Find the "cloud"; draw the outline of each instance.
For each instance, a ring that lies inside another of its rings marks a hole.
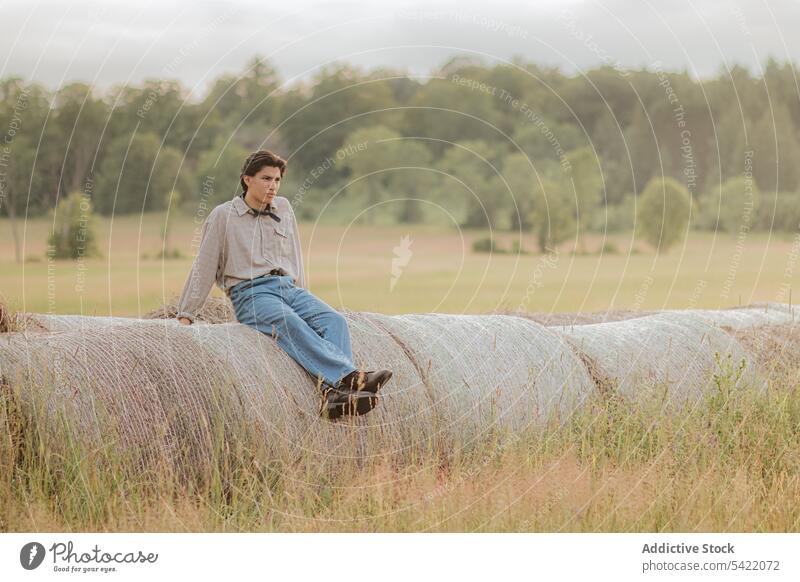
[[[769,55],[780,59],[800,59],[800,42],[789,26],[800,19],[800,6],[787,1],[755,3],[744,0],[678,0],[668,3],[622,0],[525,3],[499,0],[493,3],[402,0],[388,4],[350,0],[335,2],[295,0],[287,5],[266,6],[253,0],[188,2],[164,0],[133,3],[103,0],[81,0],[65,5],[59,2],[41,2],[35,5],[15,0],[4,4],[5,34],[0,37],[0,54],[7,55],[0,76],[18,75],[54,87],[73,80],[95,83],[101,90],[122,82],[137,83],[148,77],[163,77],[165,65],[181,53],[181,66],[175,75],[187,86],[203,92],[213,78],[225,73],[239,72],[255,53],[269,58],[287,81],[311,76],[325,63],[342,59],[359,66],[401,68],[423,77],[457,53],[481,54],[488,63],[510,60],[513,56],[574,72],[598,66],[610,57],[625,67],[637,68],[660,61],[666,69],[686,69],[700,76],[712,76],[725,65],[741,64],[756,72]],[[571,31],[564,24],[564,10],[572,13]],[[195,42],[199,35],[205,35],[203,44]]]

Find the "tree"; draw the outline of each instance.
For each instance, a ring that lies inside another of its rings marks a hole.
[[[580,233],[591,228],[594,216],[601,200],[603,181],[599,160],[590,147],[584,147],[567,153],[567,158],[569,165],[565,171],[565,178],[574,190],[575,195],[576,225],[578,229],[578,246],[583,248],[583,240]]]
[[[719,209],[719,225],[721,229],[734,235],[738,233],[742,225],[746,223],[749,229],[753,226],[760,201],[760,193],[757,186],[752,178],[737,177],[729,180],[722,185],[721,192],[721,203]]]
[[[219,138],[210,149],[203,152],[200,156],[197,163],[196,182],[195,188],[196,196],[191,198],[208,196],[207,205],[216,205],[234,197],[240,187],[240,178],[241,168],[249,152],[243,147],[232,141],[226,145],[224,138]]]
[[[172,191],[169,196],[169,207],[165,213],[164,221],[162,231],[162,247],[159,256],[163,258],[177,258],[181,256],[179,249],[170,250],[170,234],[174,222],[174,218],[179,211],[182,200],[180,192],[176,191]]]
[[[800,145],[796,136],[797,130],[792,122],[792,118],[787,107],[781,103],[775,103],[772,108],[766,106],[761,116],[754,125],[752,133],[753,165],[753,175],[756,181],[766,192],[795,191],[800,185],[800,167],[796,161],[800,155]]]
[[[345,139],[344,149],[348,152],[341,165],[348,172],[351,183],[348,189],[348,196],[358,201],[359,205],[366,208],[390,199],[397,199],[401,201],[395,213],[397,219],[401,222],[420,222],[423,217],[423,208],[418,200],[430,197],[438,182],[438,177],[431,167],[431,155],[424,142],[404,137],[391,129],[381,126],[376,126],[357,130]],[[367,217],[373,218],[375,213],[368,213]]]
[[[501,113],[494,108],[498,100],[485,92],[460,85],[451,79],[432,79],[417,91],[405,112],[403,130],[407,135],[431,137],[430,147],[436,156],[441,156],[451,143],[467,141],[478,141],[491,142],[503,137],[495,127],[501,118]]]
[[[281,118],[285,120],[281,127],[281,133],[292,153],[292,163],[296,159],[303,168],[316,168],[329,159],[335,158],[340,147],[355,130],[382,123],[384,111],[393,107],[392,87],[385,83],[373,83],[360,71],[348,65],[337,64],[322,69],[313,79],[310,87],[300,87],[288,93],[282,101]],[[315,187],[328,187],[344,177],[338,171],[325,171],[315,182]]]
[[[207,108],[216,109],[227,122],[237,124],[241,122],[258,124],[262,126],[274,123],[277,119],[278,102],[275,95],[281,84],[278,72],[266,58],[259,56],[255,56],[249,60],[241,75],[226,75],[217,79],[205,100]]]
[[[531,221],[531,214],[533,210],[537,183],[534,162],[526,154],[518,152],[507,156],[503,161],[502,170],[502,177],[511,192],[512,202],[509,206],[510,224],[512,229],[530,230],[533,225]]]
[[[72,83],[60,89],[55,95],[52,128],[61,159],[59,160],[60,178],[59,192],[70,192],[81,189],[90,175],[92,164],[98,152],[98,146],[107,120],[108,110],[104,102],[95,97],[91,86],[81,83]]]
[[[575,149],[586,143],[586,138],[576,124],[568,123],[559,123],[554,120],[544,117],[534,120],[528,120],[523,117],[521,123],[515,123],[516,130],[513,135],[514,140],[525,152],[531,159],[539,161],[544,160],[554,160],[561,161],[568,150]]]
[[[389,184],[389,170],[395,166],[397,145],[401,135],[383,126],[375,126],[356,130],[345,139],[343,150],[350,152],[340,164],[349,174],[350,181],[347,188],[347,197],[356,201],[360,208],[367,211],[364,215],[367,221],[374,222],[375,213],[372,209],[378,204],[391,196]]]
[[[675,179],[668,177],[658,177],[650,180],[639,198],[637,213],[637,224],[638,232],[657,252],[666,251],[685,234],[688,227],[692,209],[692,200],[687,190]]]
[[[635,184],[635,194],[641,194],[645,185],[654,177],[662,175],[662,167],[667,168],[671,166],[671,156],[668,149],[660,149],[650,124],[648,113],[638,106],[634,111],[631,124],[625,128],[624,137],[630,157],[629,163],[632,169],[632,185]]]
[[[531,214],[531,221],[538,234],[538,245],[541,252],[550,252],[559,244],[567,240],[576,228],[573,195],[571,187],[563,180],[544,177],[538,185],[537,183],[534,208]]]
[[[17,263],[22,262],[21,240],[18,230],[17,218],[19,212],[24,212],[27,201],[27,195],[31,190],[35,191],[42,187],[42,174],[33,171],[35,149],[27,137],[17,137],[10,148],[11,154],[7,156],[0,168],[0,211],[5,211],[9,217],[11,232],[15,250],[15,259]]]
[[[459,143],[447,149],[440,163],[441,169],[459,182],[453,187],[463,202],[459,206],[465,210],[462,226],[469,228],[482,228],[489,226],[497,228],[499,216],[505,217],[511,200],[508,190],[497,175],[498,167],[502,162],[504,151],[481,140],[474,140]]]
[[[393,153],[393,165],[388,177],[387,186],[391,193],[402,200],[397,212],[397,217],[400,223],[415,223],[422,222],[427,209],[419,200],[431,200],[440,182],[440,176],[432,166],[432,158],[431,153],[423,141],[403,138],[394,142]]]
[[[605,203],[609,205],[622,204],[624,196],[634,190],[633,171],[621,120],[613,117],[609,112],[599,118],[592,132],[592,143],[598,154],[604,183]]]
[[[758,221],[760,227],[766,229],[774,231],[781,231],[796,234],[800,228],[800,192],[778,192],[769,204],[761,204],[760,207]]]
[[[117,213],[122,214],[165,209],[167,197],[174,188],[176,181],[185,189],[184,181],[188,179],[180,175],[181,155],[177,150],[168,147],[162,148],[158,137],[151,133],[135,134],[132,140],[126,135],[121,136],[112,142],[98,175],[96,198],[98,211],[104,214]]]
[[[8,216],[14,245],[16,262],[22,262],[22,245],[17,217],[21,212],[29,216],[47,206],[49,194],[56,195],[58,176],[52,169],[60,167],[61,160],[49,165],[45,156],[41,154],[37,168],[37,144],[49,106],[46,90],[35,84],[26,84],[20,79],[14,77],[0,81],[0,127],[5,131],[0,141],[0,213]],[[50,140],[44,140],[44,144],[49,144]]]
[[[48,248],[54,258],[68,258],[72,259],[85,258],[100,255],[96,245],[95,224],[91,200],[80,191],[76,191],[59,201],[56,209],[53,213],[53,230],[48,239]]]

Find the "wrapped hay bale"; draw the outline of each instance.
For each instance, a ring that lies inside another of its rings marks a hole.
[[[740,342],[748,351],[756,362],[760,378],[766,384],[770,384],[782,390],[791,390],[796,388],[800,382],[800,322],[772,325],[752,326],[748,328],[736,328],[728,327],[724,328]]]
[[[707,391],[712,374],[725,374],[724,363],[745,361],[745,373],[737,382],[763,382],[748,351],[756,349],[738,333],[748,329],[777,329],[793,315],[788,307],[770,306],[723,311],[667,311],[649,315],[608,313],[606,323],[545,327],[529,319],[514,316],[421,314],[392,316],[370,313],[344,312],[350,327],[355,362],[364,369],[390,368],[395,377],[382,391],[382,403],[372,414],[335,423],[321,421],[318,415],[319,396],[312,378],[278,346],[274,339],[239,323],[180,325],[176,320],[26,314],[32,325],[24,331],[0,334],[0,384],[12,388],[53,427],[65,418],[77,436],[93,447],[116,446],[138,466],[167,465],[178,471],[207,464],[230,439],[267,451],[269,457],[291,462],[303,456],[321,464],[394,452],[404,454],[437,439],[456,447],[495,429],[517,431],[548,418],[568,415],[598,388],[602,395],[613,389],[634,402],[653,389],[680,403],[696,401]]]
[[[764,303],[756,305],[720,310],[695,309],[691,310],[669,310],[661,313],[676,316],[684,316],[690,318],[700,318],[717,325],[723,325],[735,329],[745,329],[753,326],[782,324],[792,322],[794,318],[793,309],[787,305],[775,303]]]
[[[535,313],[510,311],[497,314],[515,316],[533,321],[547,327],[558,326],[565,326],[584,325],[617,321],[621,321],[650,315],[657,312],[636,310],[607,310],[609,311],[588,312],[560,313],[534,312]]]
[[[78,330],[31,334],[19,333],[6,335],[0,344],[0,372],[22,402],[39,417],[42,425],[55,431],[51,436],[76,440],[88,450],[108,448],[128,458],[129,463],[141,468],[166,465],[181,473],[186,466],[201,465],[208,460],[212,449],[211,436],[212,417],[221,409],[229,408],[225,390],[215,392],[214,381],[231,376],[220,361],[210,362],[216,373],[208,374],[194,366],[195,345],[189,335],[175,328],[165,337],[163,330],[148,326],[127,326],[123,328],[99,327],[88,333]]]
[[[561,313],[533,312],[535,313],[509,311],[503,312],[494,312],[494,314],[510,315],[520,317],[534,321],[548,327],[557,326],[561,327],[613,322],[648,316],[660,313],[691,313],[702,315],[719,324],[726,324],[737,326],[759,325],[768,323],[777,324],[792,320],[797,314],[796,308],[786,304],[774,302],[762,302],[739,307],[734,307],[721,310],[711,310],[695,309],[651,311],[633,310],[612,310],[593,312]]]
[[[175,467],[206,462],[213,453],[212,425],[238,430],[245,426],[249,437],[259,439],[251,445],[269,449],[270,456],[290,462],[301,456],[349,458],[366,454],[363,443],[346,439],[348,422],[332,423],[319,421],[319,394],[311,377],[278,346],[274,339],[241,324],[195,324],[187,327],[174,320],[141,320],[125,318],[105,318],[92,330],[92,316],[39,316],[38,321],[56,331],[34,334],[5,334],[0,345],[0,370],[13,384],[23,386],[27,402],[38,396],[48,401],[50,409],[61,410],[65,418],[73,419],[74,433],[85,436],[89,447],[118,441],[122,448],[143,451],[140,463],[166,462]],[[374,340],[361,341],[359,332],[353,334],[354,349],[365,351]],[[364,427],[379,420],[370,416],[349,420],[351,426]],[[180,446],[189,446],[191,455],[180,452]]]
[[[520,318],[505,316],[446,315],[436,314],[389,316],[365,314],[368,319],[392,337],[415,365],[421,381],[403,386],[402,392],[392,391],[392,397],[406,400],[407,405],[399,407],[404,413],[427,418],[439,426],[465,438],[495,428],[518,430],[554,415],[570,413],[595,387],[580,360],[561,338],[540,325]],[[411,417],[399,421],[412,421]]]
[[[754,363],[751,357],[738,341],[704,315],[691,312],[664,312],[650,316],[609,323],[555,328],[579,351],[595,362],[601,374],[611,381],[618,394],[629,400],[641,402],[654,396],[679,405],[697,402],[705,394],[714,374],[723,375],[735,373],[729,366],[737,367],[743,360],[745,367],[744,374],[736,381],[737,385],[757,383]]]

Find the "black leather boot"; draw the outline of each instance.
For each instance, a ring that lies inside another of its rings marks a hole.
[[[393,374],[390,370],[367,371],[355,371],[342,378],[337,387],[341,389],[358,390],[363,390],[368,392],[377,393],[391,378]]]
[[[345,415],[364,415],[371,411],[377,404],[378,398],[374,393],[364,390],[350,390],[324,386],[323,391],[320,415],[326,417],[330,420],[336,420]]]

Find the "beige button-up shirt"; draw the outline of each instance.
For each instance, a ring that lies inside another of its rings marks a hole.
[[[248,214],[249,208],[241,196],[237,195],[234,199],[217,206],[210,212],[202,227],[200,245],[189,275],[179,300],[177,317],[185,317],[194,322],[197,311],[203,306],[214,283],[229,296],[231,287],[240,282],[261,276],[276,268],[282,268],[294,281],[297,286],[305,288],[302,257],[298,227],[291,204],[287,198],[278,196],[273,199],[270,210],[282,218],[279,223],[269,216],[255,216]]]

